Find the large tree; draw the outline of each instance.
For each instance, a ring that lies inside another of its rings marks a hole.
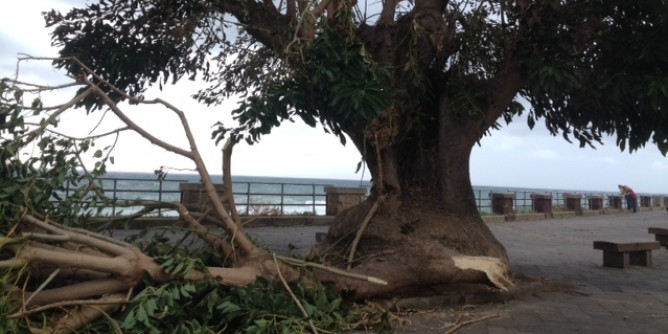
[[[432,0],[365,2],[330,0],[316,1],[190,0],[103,0],[66,13],[47,12],[47,25],[53,27],[53,40],[63,57],[75,57],[129,95],[140,96],[150,84],[163,84],[186,77],[202,79],[212,84],[195,97],[205,104],[216,104],[236,94],[243,100],[233,112],[239,125],[220,125],[213,135],[218,141],[225,137],[253,143],[288,119],[299,118],[311,126],[318,122],[344,142],[346,135],[361,152],[372,175],[373,189],[367,201],[338,215],[319,255],[354,272],[392,278],[387,285],[372,285],[356,280],[336,279],[339,288],[355,290],[361,297],[414,291],[420,286],[448,286],[460,282],[490,283],[507,289],[510,270],[505,249],[487,229],[476,207],[469,174],[469,160],[472,147],[489,131],[525,112],[530,128],[541,119],[552,134],[576,141],[582,146],[595,145],[604,135],[614,135],[619,148],[634,150],[652,141],[665,154],[668,148],[668,3],[660,0],[528,1],[463,1]],[[58,60],[56,64],[75,76],[87,76],[76,63]],[[80,103],[92,111],[106,103],[93,94]],[[126,95],[108,90],[110,97],[120,102]]]

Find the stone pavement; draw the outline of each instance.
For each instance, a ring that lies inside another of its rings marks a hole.
[[[620,214],[547,220],[497,223],[489,224],[490,228],[507,249],[514,272],[536,278],[544,278],[573,284],[576,290],[569,292],[540,292],[501,303],[482,305],[470,305],[452,306],[424,312],[408,317],[408,323],[399,329],[399,333],[445,333],[457,329],[457,333],[471,334],[544,333],[668,333],[668,251],[664,248],[652,252],[654,266],[650,268],[634,266],[624,269],[602,267],[602,251],[593,249],[593,240],[626,242],[635,241],[653,241],[655,237],[647,232],[648,227],[668,227],[668,213],[664,209],[630,214]],[[250,228],[249,232],[265,242],[269,248],[281,252],[288,252],[286,244],[290,243],[300,252],[307,250],[314,241],[314,233],[327,231],[325,226],[306,226],[283,228]]]
[[[510,301],[503,305],[486,305],[484,312],[497,312],[499,317],[472,325],[457,332],[470,334],[497,333],[668,333],[668,251],[664,248],[652,252],[654,264],[652,268],[632,266],[626,269],[602,267],[602,251],[593,249],[593,240],[625,242],[638,241],[654,241],[654,235],[648,233],[648,227],[668,227],[668,212],[660,210],[629,214],[604,215],[580,218],[491,224],[490,227],[499,240],[506,246],[514,272],[534,277],[542,277],[575,284],[575,292],[567,293],[560,292],[540,293]]]

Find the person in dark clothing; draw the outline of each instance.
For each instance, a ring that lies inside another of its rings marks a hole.
[[[618,185],[619,189],[621,193],[625,198],[627,203],[627,207],[629,211],[636,213],[638,208],[637,205],[637,195],[634,190],[630,187],[626,185]]]

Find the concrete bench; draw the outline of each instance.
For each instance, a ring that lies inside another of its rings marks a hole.
[[[651,242],[637,242],[621,243],[601,241],[594,241],[593,248],[603,251],[603,266],[625,269],[630,265],[636,265],[649,267],[652,266],[652,259],[651,252],[652,250],[661,248],[660,243],[655,241]]]
[[[668,229],[665,228],[651,227],[649,228],[648,229],[648,233],[656,235],[655,236],[655,240],[659,242],[664,247],[668,248]]]

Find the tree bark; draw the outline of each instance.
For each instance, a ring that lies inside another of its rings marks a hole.
[[[469,161],[472,148],[487,127],[478,119],[463,117],[455,110],[449,110],[447,97],[438,102],[438,119],[425,136],[404,136],[410,139],[391,141],[381,135],[378,140],[366,141],[368,151],[378,152],[375,157],[366,156],[373,179],[373,192],[365,202],[338,215],[329,231],[328,238],[318,249],[328,249],[324,258],[341,266],[351,267],[351,272],[376,276],[389,282],[387,286],[375,286],[362,282],[336,278],[326,273],[318,273],[323,280],[334,280],[341,290],[355,290],[358,297],[372,297],[386,294],[419,293],[416,288],[454,286],[461,283],[480,284],[481,289],[486,290],[493,286],[505,290],[513,284],[509,281],[510,269],[506,250],[484,223],[478,211],[469,173]],[[376,213],[364,230],[352,263],[348,262],[349,247],[365,217],[374,205],[378,205]],[[386,129],[390,124],[377,123],[375,129]],[[410,133],[411,129],[399,129],[400,133]]]

